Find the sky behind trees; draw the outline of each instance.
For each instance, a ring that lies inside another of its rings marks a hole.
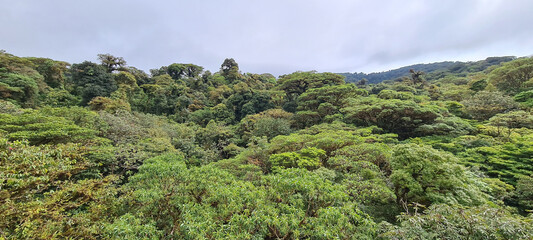
[[[514,55],[521,56],[533,54],[533,1],[523,0],[505,1],[501,0],[401,1],[392,0],[369,1],[336,0],[326,1],[304,0],[283,1],[279,0],[261,1],[230,0],[226,1],[154,1],[124,0],[112,1],[22,0],[16,1],[0,0],[3,10],[0,16],[0,26],[2,33],[0,48],[19,56],[49,57],[74,63],[86,60],[96,61],[97,53],[108,53],[125,58],[129,65],[148,70],[172,63],[193,63],[203,66],[212,71],[217,71],[225,58],[235,58],[243,72],[285,74],[299,70],[311,70],[337,72],[366,72],[381,71],[416,63],[424,63],[447,60],[477,60],[492,56]]]

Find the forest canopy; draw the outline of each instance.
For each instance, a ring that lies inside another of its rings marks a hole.
[[[215,73],[191,63],[175,63],[145,72],[128,64],[124,58],[100,53],[97,62],[70,63],[46,58],[20,57],[0,51],[0,222],[0,239],[532,239],[533,232],[533,58],[495,57],[476,62],[448,62],[426,65],[416,65],[375,75],[296,72],[276,77],[270,74],[243,73],[234,59],[227,58]]]

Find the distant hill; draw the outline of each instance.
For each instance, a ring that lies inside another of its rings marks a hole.
[[[346,82],[358,82],[364,78],[368,80],[368,83],[376,84],[388,80],[394,80],[409,75],[409,70],[412,69],[416,71],[421,71],[427,74],[426,77],[428,81],[449,74],[460,77],[465,76],[469,73],[482,71],[491,66],[496,65],[516,59],[514,56],[505,56],[503,57],[490,57],[484,60],[472,62],[449,61],[424,64],[419,64],[407,66],[392,70],[381,72],[367,74],[365,73],[338,73],[346,77]]]

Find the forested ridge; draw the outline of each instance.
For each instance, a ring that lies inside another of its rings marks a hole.
[[[344,76],[332,73],[297,72],[277,77],[270,74],[243,73],[234,59],[226,59],[216,73],[194,64],[175,63],[145,72],[127,64],[123,58],[105,54],[98,54],[98,62],[69,63],[45,58],[21,57],[0,51],[0,239],[533,239],[533,233],[533,84],[533,58],[497,57],[471,63],[447,63],[431,70],[410,66],[408,72],[385,81],[346,81]]]
[[[345,82],[352,82],[356,83],[363,80],[363,82],[375,84],[385,81],[392,81],[400,79],[410,74],[410,70],[413,69],[424,72],[427,80],[436,80],[447,75],[453,75],[459,77],[466,77],[469,73],[473,73],[483,71],[492,66],[496,65],[516,59],[516,57],[508,56],[504,57],[490,57],[484,60],[472,62],[449,61],[424,64],[417,64],[381,72],[367,73],[358,72],[350,73],[338,73],[346,77]]]

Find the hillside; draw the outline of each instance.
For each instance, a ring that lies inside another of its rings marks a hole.
[[[0,239],[533,239],[533,92],[533,58],[490,58],[480,62],[419,65],[419,69],[400,81],[385,81],[378,84],[353,84],[345,81],[343,76],[334,73],[296,72],[276,78],[269,74],[242,73],[235,59],[225,59],[217,72],[204,71],[204,67],[189,63],[170,63],[147,73],[127,64],[126,59],[108,54],[98,54],[99,62],[70,63],[46,58],[20,57],[0,51]]]
[[[389,80],[395,80],[410,75],[409,71],[412,69],[416,71],[420,71],[426,73],[432,79],[441,78],[446,75],[452,75],[460,77],[464,77],[469,73],[479,72],[483,71],[492,66],[496,66],[504,62],[511,61],[517,57],[508,56],[504,57],[490,57],[484,60],[472,62],[449,61],[424,64],[417,64],[399,68],[397,69],[381,72],[365,74],[367,73],[338,73],[346,77],[346,82],[351,82],[356,83],[363,79],[367,79],[369,84],[374,84]]]

